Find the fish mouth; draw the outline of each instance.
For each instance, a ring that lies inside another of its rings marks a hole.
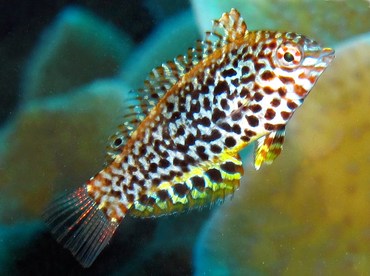
[[[314,52],[311,52],[309,56],[316,60],[313,64],[313,67],[319,70],[324,70],[333,60],[335,56],[335,51],[331,48],[323,48],[319,50]]]
[[[320,55],[320,60],[327,64],[329,64],[334,59],[335,55],[335,51],[331,48],[323,48]]]
[[[323,48],[319,46],[317,46],[312,48],[305,51],[305,57],[303,62],[303,66],[306,66],[311,68],[324,69],[332,62],[335,56],[335,51],[331,48]]]

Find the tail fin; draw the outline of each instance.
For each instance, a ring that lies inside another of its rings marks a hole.
[[[102,210],[98,208],[98,204],[88,195],[86,184],[69,195],[62,197],[53,202],[44,213],[45,222],[50,226],[52,234],[56,237],[57,241],[63,244],[65,248],[69,249],[83,267],[89,267],[108,243],[113,235],[119,224],[115,221],[111,221]]]

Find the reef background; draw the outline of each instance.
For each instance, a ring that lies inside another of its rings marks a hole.
[[[369,119],[368,115],[370,67],[370,10],[368,1],[353,1],[193,0],[121,0],[117,1],[76,1],[0,2],[0,185],[0,274],[50,275],[57,273],[72,275],[123,275],[215,275],[262,275],[268,273],[290,275],[296,273],[310,274],[345,273],[364,275],[370,273],[370,174]],[[287,132],[287,141],[281,156],[271,165],[255,173],[251,168],[250,149],[245,152],[246,174],[234,199],[223,206],[155,219],[125,219],[111,242],[90,269],[82,269],[72,256],[52,239],[39,216],[47,203],[58,194],[77,187],[102,167],[106,141],[123,119],[128,90],[139,87],[152,68],[185,52],[204,31],[211,28],[211,19],[216,19],[232,7],[238,8],[250,29],[272,29],[302,32],[337,50],[336,61],[321,78],[317,86],[292,121]]]

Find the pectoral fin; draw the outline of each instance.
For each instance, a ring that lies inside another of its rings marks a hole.
[[[270,164],[275,160],[280,153],[282,149],[283,144],[285,135],[285,128],[272,132],[258,139],[256,143],[254,167],[258,170],[263,163]]]

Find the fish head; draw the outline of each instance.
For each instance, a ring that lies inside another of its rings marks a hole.
[[[280,37],[277,40],[276,47],[272,54],[272,59],[275,77],[278,78],[280,86],[286,93],[282,96],[287,100],[297,101],[302,103],[313,87],[320,76],[332,61],[334,58],[334,50],[330,48],[324,48],[317,42],[303,35],[288,32],[290,33],[282,33]]]
[[[320,46],[320,44],[305,36],[295,33],[287,33],[267,31],[257,31],[247,33],[245,37],[245,48],[241,48],[241,52],[248,50],[243,57],[244,66],[249,66],[247,71],[242,66],[242,83],[247,87],[248,107],[253,115],[260,120],[259,124],[266,127],[259,132],[263,134],[283,128],[290,119],[296,110],[303,102],[315,84],[318,79],[334,58],[334,50]],[[243,71],[247,73],[243,75]]]

